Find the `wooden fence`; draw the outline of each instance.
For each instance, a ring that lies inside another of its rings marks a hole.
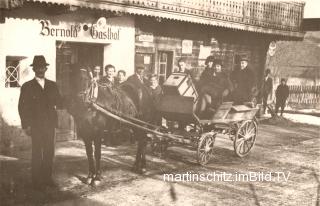
[[[313,108],[320,107],[320,85],[312,85],[308,86],[296,85],[288,85],[289,87],[289,91],[288,104],[291,106],[295,106]]]

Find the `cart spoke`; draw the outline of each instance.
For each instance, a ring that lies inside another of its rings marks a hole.
[[[241,142],[245,141],[244,140],[244,136],[243,138],[239,138],[236,140],[238,144],[241,144]],[[238,142],[239,142],[240,143],[238,143]]]
[[[237,146],[237,148],[241,149],[240,148],[241,146],[244,142],[243,139],[241,142],[240,140]]]
[[[245,133],[243,133],[243,129],[242,127],[239,131],[238,135],[241,135],[243,138],[245,135]]]
[[[255,129],[254,125],[252,128],[251,126],[251,129],[247,132],[249,133],[253,133],[253,132]]]
[[[244,144],[246,145],[247,149],[245,152],[249,151],[250,150],[250,146],[248,144],[248,140],[247,142],[246,140]]]
[[[241,155],[242,153],[243,147],[243,143],[239,145],[239,147],[238,151]]]
[[[206,142],[206,147],[210,145],[212,142],[211,138],[210,140],[209,138]]]
[[[251,128],[248,132],[249,134],[256,133],[255,131],[256,129],[254,126],[252,127]]]
[[[249,122],[248,124],[248,121],[245,125],[245,131],[247,135],[248,132]]]
[[[204,162],[205,164],[206,160],[206,156],[205,153],[202,157],[202,162]]]
[[[250,143],[250,148],[253,146],[255,138],[251,138],[248,142]]]
[[[247,134],[247,139],[249,139],[253,137],[254,135],[255,137],[255,133],[252,132],[252,133]]]
[[[246,143],[245,145],[246,141],[244,141],[242,147],[242,154],[244,154],[246,150]]]

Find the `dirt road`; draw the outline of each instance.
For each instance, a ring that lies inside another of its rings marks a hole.
[[[96,188],[86,185],[82,182],[87,172],[87,162],[83,145],[81,141],[63,142],[57,144],[55,164],[55,177],[60,189],[40,192],[35,192],[30,189],[30,170],[29,161],[30,151],[18,152],[11,157],[1,156],[0,160],[1,172],[1,202],[5,205],[96,205],[229,205],[319,205],[320,188],[319,184],[320,176],[320,140],[318,127],[296,124],[286,127],[281,127],[272,125],[260,124],[257,142],[250,155],[242,159],[235,156],[233,151],[232,142],[226,138],[217,138],[215,156],[205,168],[196,164],[195,152],[186,149],[174,147],[169,149],[167,157],[161,159],[148,155],[147,160],[149,171],[147,175],[141,176],[131,172],[130,168],[134,161],[135,147],[131,145],[118,147],[104,147],[102,152],[103,182]],[[210,181],[182,181],[168,182],[163,179],[165,174],[171,173],[177,177],[184,174],[211,175]],[[216,177],[213,182],[214,175],[226,174],[224,179]]]

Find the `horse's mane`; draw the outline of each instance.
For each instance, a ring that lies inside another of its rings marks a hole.
[[[74,117],[82,119],[87,110],[88,106],[92,100],[92,95],[91,90],[95,84],[98,89],[98,94],[96,97],[96,103],[100,106],[110,111],[131,117],[137,117],[146,121],[148,121],[152,118],[154,110],[152,100],[149,93],[144,88],[142,92],[137,88],[137,86],[127,81],[123,83],[119,87],[109,86],[93,79],[92,75],[87,75],[91,72],[83,72],[79,72],[81,85],[76,88],[77,92],[76,91],[70,100],[69,114],[70,112]]]
[[[106,87],[102,85],[98,85],[99,90],[98,91],[98,96],[97,101],[96,103],[101,106],[108,110],[132,117],[137,115],[137,109],[133,101],[128,97],[126,93],[119,88],[115,87]]]

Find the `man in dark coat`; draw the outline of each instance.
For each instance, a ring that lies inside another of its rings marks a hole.
[[[151,95],[148,90],[147,86],[148,84],[148,80],[144,78],[144,66],[137,66],[134,74],[129,77],[120,87],[121,89],[126,91],[126,92],[131,98],[135,104],[138,112],[137,118],[143,121],[147,122],[151,122],[154,120],[155,108],[153,107],[153,103]],[[134,134],[138,139],[138,145],[136,159],[135,163],[133,167],[133,171],[141,173],[145,171],[146,164],[145,157],[147,141],[147,137],[145,132],[141,130],[134,129]]]
[[[223,99],[224,98],[229,94],[232,89],[232,84],[227,74],[223,71],[222,70],[222,61],[218,59],[214,60],[212,58],[212,61],[208,61],[208,65],[204,71],[201,75],[200,80],[200,108],[200,113],[204,112],[208,104],[212,104],[210,105],[215,109],[217,109],[220,104],[222,103]]]
[[[155,108],[156,108],[160,101],[163,94],[163,92],[161,87],[159,84],[158,79],[158,75],[154,74],[152,74],[149,78],[149,80],[148,91],[151,96],[154,107]],[[155,111],[154,117],[152,121],[153,124],[157,125],[161,125],[161,121],[162,119],[160,114],[158,113],[160,112]]]
[[[251,101],[253,91],[256,84],[256,80],[255,76],[253,72],[248,66],[248,59],[244,57],[240,59],[240,68],[235,70],[231,73],[231,78],[233,85],[234,89],[232,97],[233,101],[237,104],[244,104],[242,103],[247,102]]]
[[[281,115],[282,117],[285,106],[286,101],[289,95],[289,88],[286,84],[286,80],[282,78],[281,80],[281,84],[277,87],[276,92],[276,101],[275,112],[277,115],[279,108],[280,106],[281,108]]]
[[[149,100],[150,95],[147,87],[148,85],[148,81],[144,76],[144,69],[146,69],[142,66],[137,66],[136,69],[135,74],[131,75],[123,84],[123,87],[127,87],[125,86],[127,85],[131,87],[135,90],[131,92],[136,92],[138,93],[132,96],[137,97],[140,99],[135,99],[134,101],[139,103],[137,110],[138,110],[140,114],[143,113],[150,113],[147,110],[151,109],[149,105],[148,106],[149,102],[151,105],[152,103],[151,97]]]
[[[265,71],[265,75],[260,92],[261,92],[263,107],[263,113],[265,113],[266,112],[267,102],[269,94],[271,94],[273,87],[273,81],[271,76],[271,72],[270,69],[268,69]]]
[[[34,57],[32,66],[35,73],[35,78],[23,84],[21,90],[18,108],[22,126],[28,136],[30,134],[32,141],[32,182],[35,189],[40,189],[44,186],[55,186],[52,177],[52,169],[54,154],[54,143],[55,129],[58,125],[56,107],[61,105],[61,98],[56,83],[45,78],[45,74],[48,64],[43,56],[39,55]]]

